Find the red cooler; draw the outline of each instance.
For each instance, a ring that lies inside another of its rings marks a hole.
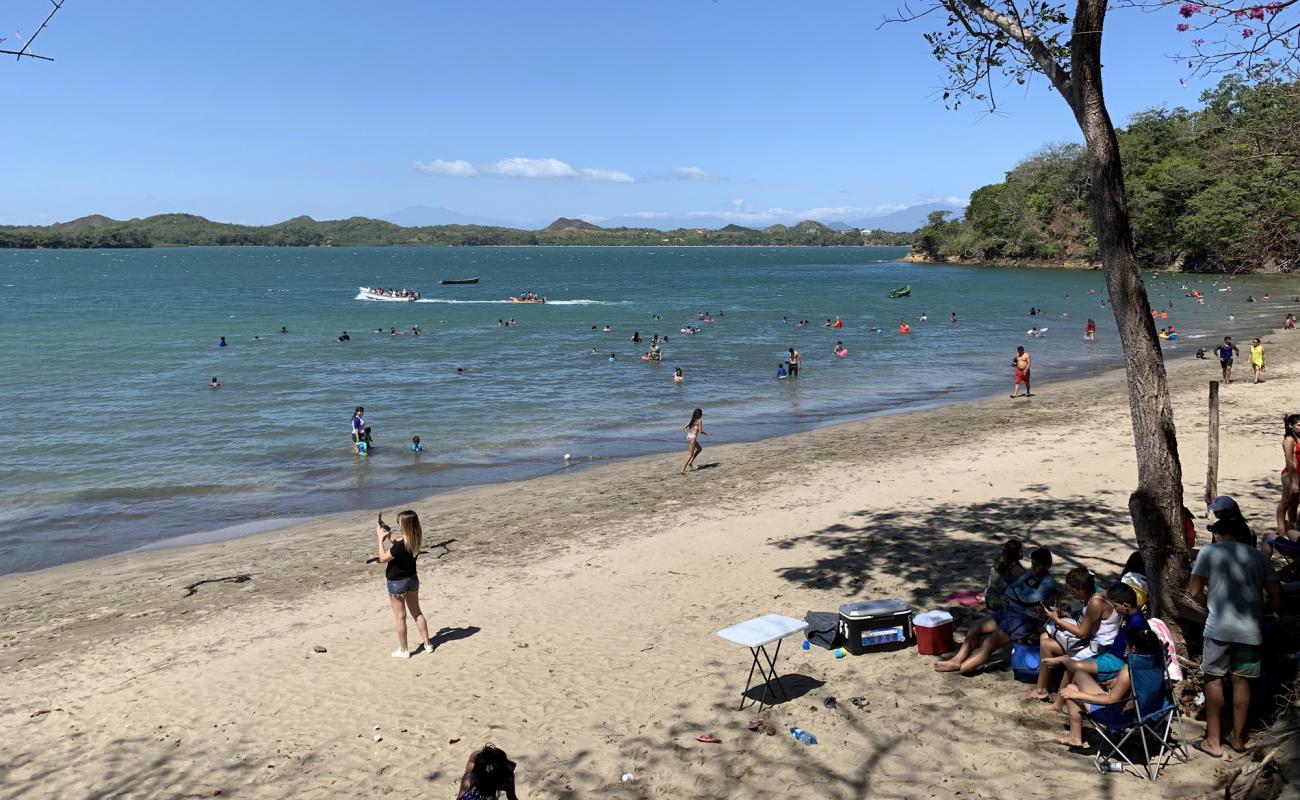
[[[919,654],[940,656],[955,649],[953,616],[946,611],[934,610],[914,616],[913,627]]]

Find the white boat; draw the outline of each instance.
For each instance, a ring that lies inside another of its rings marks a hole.
[[[413,302],[420,297],[419,293],[410,293],[403,295],[393,293],[382,290],[377,290],[366,287],[359,287],[359,293],[356,299],[361,300],[388,302]]]

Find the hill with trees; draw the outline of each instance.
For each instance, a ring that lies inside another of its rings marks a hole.
[[[719,230],[688,228],[666,231],[648,228],[602,228],[582,220],[561,218],[542,230],[532,231],[503,227],[459,225],[404,227],[386,221],[361,217],[320,222],[304,215],[265,227],[216,222],[191,214],[165,214],[122,222],[98,214],[47,226],[0,226],[0,248],[128,248],[178,246],[487,246],[497,245],[582,246],[841,246],[910,245],[912,233],[856,230],[836,231],[814,221],[763,231],[732,225]]]
[[[1198,110],[1156,108],[1139,113],[1118,134],[1138,256],[1147,267],[1196,271],[1290,271],[1300,263],[1300,83],[1267,83],[1253,86],[1231,75],[1201,97],[1203,107]],[[982,187],[972,193],[963,220],[954,220],[937,211],[917,233],[913,243],[915,258],[939,261],[1074,263],[1098,261],[1097,244],[1084,202],[1091,173],[1081,144],[1048,145],[1014,167],[1003,182]]]

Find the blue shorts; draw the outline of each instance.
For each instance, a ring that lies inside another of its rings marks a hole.
[[[1043,627],[1043,622],[1037,618],[1027,615],[1012,607],[1006,607],[994,613],[993,617],[999,629],[1013,642],[1022,642],[1038,635]]]
[[[408,592],[416,592],[419,588],[419,583],[418,576],[413,576],[408,578],[393,580],[387,580],[387,589],[389,594],[393,596],[401,596]]]
[[[1098,671],[1097,680],[1102,683],[1113,681],[1125,665],[1125,661],[1109,651],[1105,651],[1090,658],[1096,664]]]

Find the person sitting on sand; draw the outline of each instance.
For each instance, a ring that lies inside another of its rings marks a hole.
[[[961,646],[953,657],[935,662],[934,669],[940,672],[960,672],[968,675],[985,665],[996,651],[1013,642],[1023,642],[1036,636],[1044,625],[1038,609],[1054,599],[1058,591],[1056,583],[1049,573],[1053,557],[1047,548],[1037,548],[1031,554],[1031,569],[1008,587],[1004,593],[1007,603],[1005,607],[977,623],[968,633]]]
[[[221,385],[217,378],[218,377],[213,376],[209,384],[209,388],[215,389],[221,387]]]
[[[515,763],[509,760],[506,753],[489,742],[481,749],[470,755],[458,791],[457,800],[496,800],[503,792],[506,800],[517,800],[514,781]]]
[[[1023,550],[1022,543],[1017,539],[1009,539],[1003,545],[998,558],[990,570],[989,579],[984,592],[985,604],[990,611],[998,611],[1006,606],[1005,590],[1026,572],[1021,562]]]
[[[1087,568],[1077,567],[1067,572],[1066,587],[1076,600],[1084,606],[1077,620],[1061,616],[1058,610],[1049,608],[1046,612],[1049,621],[1039,640],[1040,668],[1036,687],[1028,693],[1031,699],[1045,700],[1050,697],[1049,683],[1055,667],[1045,666],[1053,659],[1064,656],[1080,661],[1112,643],[1120,629],[1121,619],[1114,607],[1104,595],[1098,592],[1094,576]]]
[[[395,621],[399,648],[390,655],[396,658],[408,658],[411,654],[408,648],[406,615],[409,610],[423,641],[425,654],[434,652],[426,619],[419,605],[419,582],[416,563],[422,545],[422,530],[417,513],[411,509],[400,512],[397,519],[400,535],[394,538],[391,528],[384,523],[380,514],[377,521],[376,529],[379,563],[384,563],[387,589]]]
[[[1120,626],[1110,644],[1085,651],[1083,659],[1074,659],[1067,656],[1054,657],[1047,663],[1040,662],[1040,670],[1045,668],[1062,667],[1066,669],[1066,675],[1062,682],[1062,687],[1075,681],[1078,674],[1084,673],[1101,684],[1107,685],[1113,680],[1122,667],[1128,639],[1134,632],[1148,630],[1150,626],[1139,608],[1137,593],[1134,587],[1118,580],[1106,591],[1106,598],[1119,616]],[[1064,714],[1066,699],[1059,694],[1052,708]]]
[[[1057,740],[1058,744],[1065,745],[1072,752],[1092,756],[1095,751],[1089,750],[1083,738],[1082,717],[1083,704],[1087,704],[1087,711],[1102,724],[1111,722],[1121,724],[1133,721],[1133,705],[1130,699],[1132,684],[1127,663],[1121,660],[1121,666],[1108,688],[1104,688],[1091,676],[1085,673],[1078,674],[1072,682],[1061,689],[1060,696],[1069,701],[1067,708],[1070,719],[1070,730],[1067,736]],[[1162,659],[1166,657],[1163,644],[1154,632],[1149,630],[1134,631],[1127,641],[1127,653],[1144,655]]]

